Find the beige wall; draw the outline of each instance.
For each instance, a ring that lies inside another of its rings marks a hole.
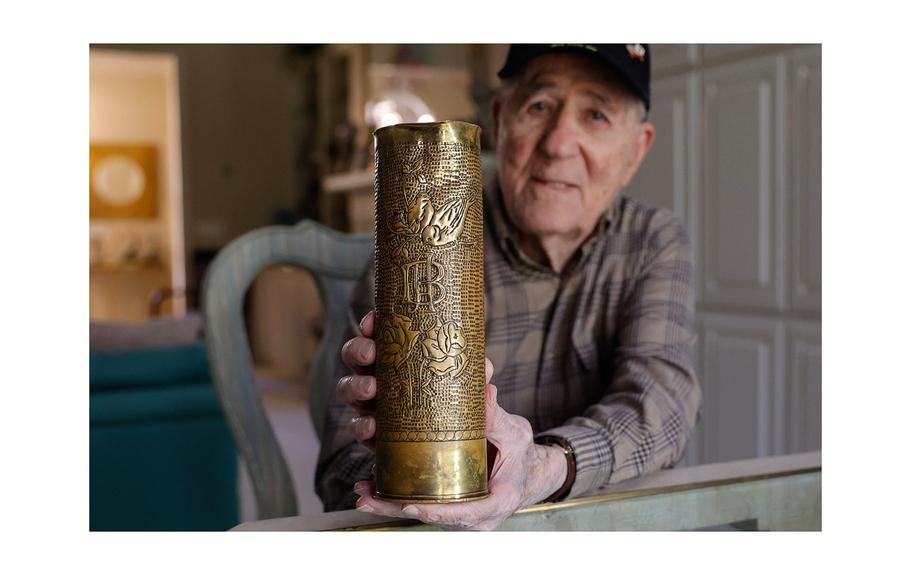
[[[147,318],[149,293],[158,288],[183,286],[184,278],[179,150],[179,122],[176,95],[176,61],[171,56],[128,53],[93,49],[90,55],[90,142],[114,144],[149,144],[156,147],[158,155],[158,214],[152,219],[121,220],[93,219],[90,223],[90,238],[99,246],[100,258],[109,261],[115,258],[118,250],[130,241],[146,243],[157,241],[162,267],[112,269],[109,262],[93,266],[90,277],[90,317],[94,319],[119,319],[137,321]]]
[[[284,45],[196,45],[171,47],[180,60],[183,111],[186,208],[188,247],[214,249],[255,228],[273,223],[276,210],[280,208],[294,208],[297,193],[294,150],[295,121],[299,120],[298,108],[300,104],[298,79]]]

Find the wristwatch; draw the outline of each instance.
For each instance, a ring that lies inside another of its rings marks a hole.
[[[576,478],[576,467],[574,450],[568,440],[560,436],[546,434],[536,437],[535,442],[542,445],[551,445],[560,447],[563,451],[567,461],[567,468],[566,477],[563,485],[547,498],[542,501],[544,503],[561,501],[569,494]]]

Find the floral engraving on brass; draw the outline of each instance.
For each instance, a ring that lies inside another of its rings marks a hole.
[[[447,322],[432,329],[427,332],[427,338],[421,341],[424,356],[429,360],[428,368],[437,375],[444,375],[451,372],[456,378],[465,367],[465,357],[464,353],[466,345],[464,336],[456,323],[452,322]]]
[[[419,335],[410,329],[411,319],[394,313],[391,318],[385,320],[378,333],[382,340],[384,347],[380,355],[380,362],[397,368],[406,360]]]

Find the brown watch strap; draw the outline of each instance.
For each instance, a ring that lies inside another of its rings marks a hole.
[[[543,435],[536,438],[535,442],[544,445],[552,445],[560,447],[563,451],[567,462],[567,468],[566,477],[563,485],[547,498],[541,501],[545,503],[561,501],[569,494],[576,478],[576,468],[574,451],[568,440],[562,437],[553,435]]]

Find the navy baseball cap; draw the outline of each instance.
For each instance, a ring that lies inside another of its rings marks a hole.
[[[509,49],[505,64],[497,74],[502,80],[515,75],[532,59],[548,53],[559,52],[574,52],[588,55],[610,66],[643,101],[646,109],[650,110],[650,49],[648,44],[512,44]]]

